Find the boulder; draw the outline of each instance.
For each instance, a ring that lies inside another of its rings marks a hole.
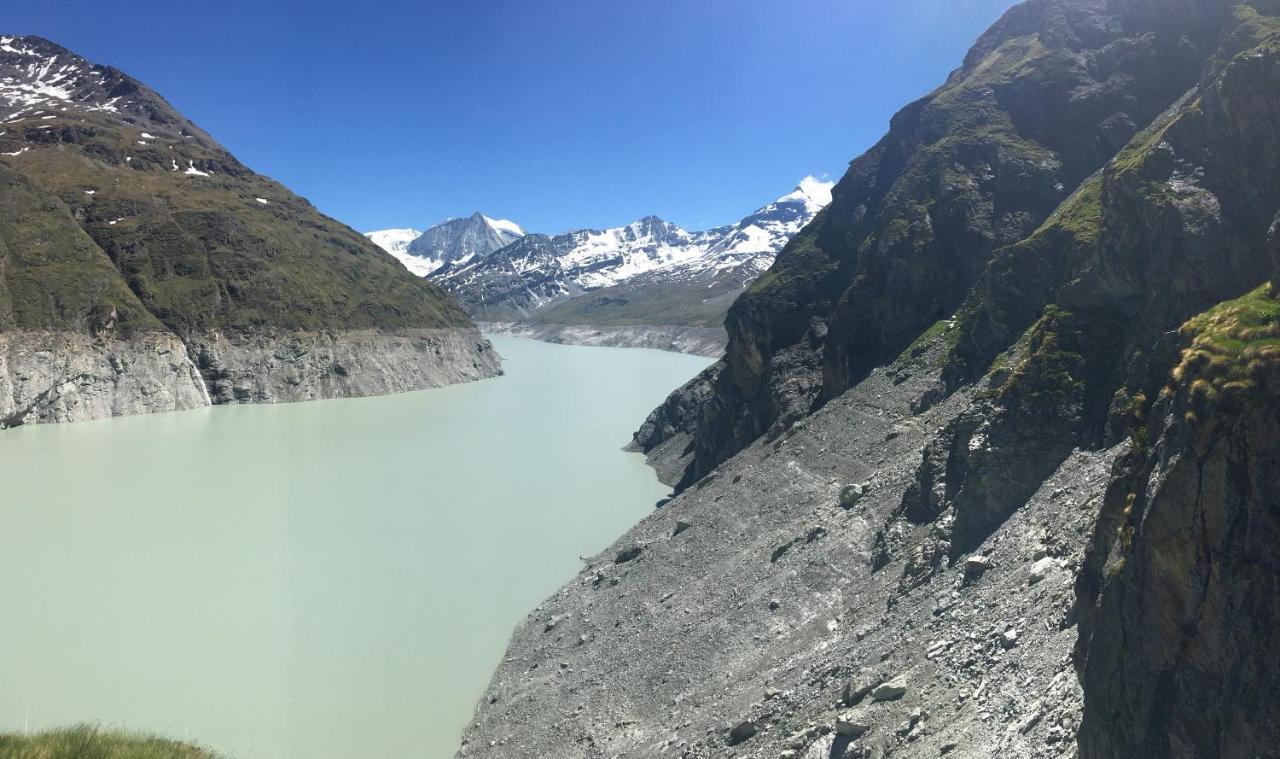
[[[968,576],[978,576],[984,573],[991,565],[991,561],[989,557],[977,553],[966,558],[964,564],[964,573]]]
[[[852,712],[839,717],[835,722],[835,732],[841,735],[856,739],[870,730],[872,725],[863,716],[856,712]]]
[[[1056,560],[1050,557],[1046,557],[1039,560],[1034,563],[1029,571],[1028,584],[1033,585],[1038,583],[1046,578],[1057,566]]]
[[[727,743],[731,746],[739,744],[749,739],[758,733],[758,727],[752,720],[745,720],[730,729],[727,739]]]
[[[870,482],[864,482],[857,484],[851,484],[847,485],[841,490],[839,498],[839,504],[841,508],[850,509],[854,507],[858,502],[870,489]]]
[[[903,697],[907,691],[907,686],[904,679],[900,678],[878,685],[872,689],[871,694],[873,701],[877,702],[897,700]]]
[[[623,549],[616,554],[614,561],[615,564],[623,564],[638,558],[643,550],[643,545],[635,544]]]

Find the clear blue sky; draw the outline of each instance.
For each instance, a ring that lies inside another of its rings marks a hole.
[[[894,111],[940,84],[974,41],[1014,0],[508,0],[289,2],[110,0],[9,3],[0,20],[0,32],[43,35],[97,62],[112,64],[147,82],[254,169],[278,179],[331,215],[359,229],[426,225],[475,210],[515,220],[534,232],[618,225],[652,213],[693,229],[727,223],[787,191],[805,174],[838,178],[853,158],[879,139]]]

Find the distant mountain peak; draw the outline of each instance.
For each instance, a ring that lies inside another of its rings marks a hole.
[[[497,230],[509,232],[516,235],[521,236],[526,234],[525,230],[519,225],[512,221],[505,219],[497,219],[479,214],[484,221],[490,226]]]
[[[822,209],[832,201],[832,190],[835,182],[821,180],[810,175],[803,178],[792,192],[780,198],[776,202],[780,203],[801,201],[815,205]]]
[[[434,272],[434,277],[482,318],[505,319],[525,317],[535,310],[598,290],[642,282],[645,287],[673,285],[728,305],[727,293],[739,290],[770,266],[780,249],[829,202],[832,184],[810,176],[803,178],[795,190],[732,224],[705,231],[691,232],[651,214],[624,226],[605,229],[578,229],[557,236],[529,235],[483,257],[460,259]],[[697,288],[687,289],[690,282],[699,282]]]
[[[421,232],[413,229],[392,229],[367,232],[366,236],[398,259],[413,273],[425,276],[445,267],[485,257],[525,236],[524,230],[512,220],[492,218],[478,211],[466,217],[449,218]]]

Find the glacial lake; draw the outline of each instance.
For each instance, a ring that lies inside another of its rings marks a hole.
[[[647,350],[571,347],[498,336],[506,377],[396,396],[268,406],[229,407],[65,425],[34,426],[0,433],[0,732],[88,723],[192,739],[230,758],[450,758],[515,624],[581,567],[578,557],[600,551],[668,494],[639,455],[620,451],[649,410],[709,363],[703,358]]]

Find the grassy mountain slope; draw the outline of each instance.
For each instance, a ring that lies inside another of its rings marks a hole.
[[[12,326],[85,327],[86,314],[118,308],[120,327],[154,327],[156,320],[181,335],[212,329],[329,329],[463,326],[469,322],[450,297],[430,283],[414,277],[364,237],[326,216],[279,184],[252,172],[144,85],[113,69],[94,65],[40,38],[6,38],[14,52],[0,52],[0,69],[18,78],[30,76],[28,66],[74,67],[75,84],[67,95],[28,105],[13,96],[7,103],[14,112],[0,130],[0,166],[25,179],[20,192],[47,208],[59,208],[58,222],[28,227],[29,216],[10,216],[12,244],[5,268],[5,288],[14,302],[49,304],[41,310],[13,311]],[[91,244],[118,272],[110,287],[94,287],[79,275],[60,276],[49,268],[38,278],[29,270],[31,248],[62,249],[72,239],[77,250]],[[135,297],[123,298],[122,286]]]

